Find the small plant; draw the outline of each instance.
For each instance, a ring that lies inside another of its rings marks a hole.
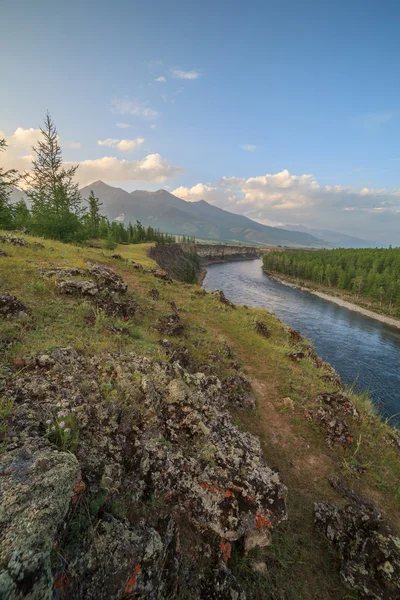
[[[66,400],[62,400],[57,403],[58,410],[56,416],[53,420],[49,419],[46,423],[47,427],[47,436],[50,442],[55,444],[64,451],[68,450],[73,451],[76,449],[78,438],[78,432],[75,412],[77,411],[74,407],[70,408],[70,403]]]

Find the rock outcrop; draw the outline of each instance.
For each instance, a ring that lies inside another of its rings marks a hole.
[[[265,464],[258,439],[238,429],[223,408],[230,399],[218,378],[200,372],[190,373],[179,362],[161,363],[132,354],[104,355],[85,358],[71,348],[59,348],[38,356],[6,386],[5,400],[13,405],[4,435],[1,479],[0,596],[8,600],[23,598],[42,599],[57,597],[57,589],[65,599],[139,597],[143,598],[174,597],[178,589],[190,597],[223,599],[246,598],[227,566],[231,549],[241,539],[248,545],[265,544],[271,530],[286,518],[286,489],[279,476]]]
[[[330,542],[337,548],[341,562],[341,578],[348,587],[359,592],[361,597],[377,600],[393,600],[400,597],[400,539],[385,523],[381,512],[370,502],[343,486],[337,479],[332,481],[333,486],[344,494],[352,502],[340,508],[332,504],[315,503],[315,523],[323,531]]]

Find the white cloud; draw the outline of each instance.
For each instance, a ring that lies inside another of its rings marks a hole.
[[[236,198],[230,195],[229,190],[223,190],[210,184],[205,184],[199,183],[190,188],[184,186],[180,186],[171,192],[176,196],[190,202],[196,202],[200,200],[204,200],[211,204],[222,206],[228,205],[232,200],[236,200]]]
[[[19,126],[12,135],[7,136],[4,132],[0,131],[0,138],[6,139],[7,145],[6,151],[0,154],[0,163],[4,168],[9,169],[14,168],[21,172],[23,172],[30,167],[33,158],[32,153],[32,147],[36,145],[41,135],[40,129],[32,129],[34,128],[24,129]]]
[[[144,138],[138,138],[134,140],[121,140],[110,138],[108,138],[104,140],[98,140],[97,143],[99,146],[116,148],[122,152],[128,152],[133,150],[137,148],[144,143]]]
[[[197,79],[201,76],[199,72],[194,70],[188,71],[184,71],[180,69],[173,69],[171,72],[172,77],[178,79],[183,79],[192,80]]]
[[[159,76],[161,77],[158,77],[154,80],[157,82],[162,82],[162,83],[166,82],[166,78],[163,76]]]
[[[245,182],[245,178],[231,177],[226,177],[224,176],[218,180],[217,183],[220,187],[227,188],[237,188],[243,186]]]
[[[240,146],[241,148],[242,149],[249,152],[254,152],[257,148],[257,146],[249,144],[245,144]]]
[[[116,127],[123,129],[129,128],[133,127],[130,124],[122,122],[118,122],[120,123],[116,123]]]
[[[229,211],[245,215],[254,220],[268,224],[296,223],[318,228],[330,229],[371,239],[400,245],[400,190],[375,189],[371,187],[356,189],[339,185],[331,186],[322,186],[311,174],[291,175],[287,169],[278,173],[262,175],[245,179],[237,177],[223,177],[214,183],[198,183],[192,187],[178,187],[172,192],[177,196],[189,201],[205,200]]]
[[[112,101],[112,111],[118,114],[127,115],[127,114],[148,119],[152,119],[158,117],[158,111],[149,107],[144,103],[136,99],[130,99],[126,97],[122,98],[115,97]]]
[[[76,178],[82,186],[99,179],[110,182],[123,182],[134,181],[162,183],[168,179],[175,177],[184,173],[184,169],[173,165],[159,154],[150,154],[142,160],[121,160],[114,157],[104,157],[99,159],[89,160],[85,160],[78,163],[67,163],[67,165],[78,164],[79,167],[76,174]]]
[[[68,148],[75,149],[79,149],[81,148],[81,144],[80,142],[70,141],[66,141],[65,144]]]
[[[151,129],[156,129],[156,124],[153,124],[151,125],[150,126]]]

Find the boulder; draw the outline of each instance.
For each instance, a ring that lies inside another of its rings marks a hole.
[[[400,597],[400,539],[396,534],[384,521],[382,514],[373,503],[357,495],[353,491],[342,487],[343,492],[352,502],[341,508],[333,504],[315,503],[315,522],[318,528],[322,530],[330,542],[336,547],[341,561],[340,574],[342,579],[346,586],[358,592],[361,598],[367,598],[377,600],[393,600]],[[338,487],[334,480],[333,487]]]
[[[32,600],[50,600],[53,596],[54,581],[51,569],[51,552],[55,542],[58,529],[62,526],[74,494],[74,486],[80,474],[77,458],[70,453],[58,452],[50,448],[40,449],[40,444],[29,443],[6,455],[3,459],[3,471],[1,479],[0,528],[0,598],[7,600],[17,600],[25,598]]]
[[[0,295],[0,317],[3,318],[22,317],[26,316],[29,311],[25,305],[15,296],[6,292]]]

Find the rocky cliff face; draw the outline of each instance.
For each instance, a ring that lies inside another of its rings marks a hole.
[[[253,246],[241,246],[218,244],[195,244],[191,245],[184,245],[183,248],[187,251],[197,254],[202,265],[233,260],[242,260],[258,258],[260,255],[260,250]]]
[[[197,253],[186,246],[187,245],[182,246],[178,244],[171,244],[169,245],[152,246],[149,250],[149,256],[163,269],[168,272],[170,276],[182,281],[184,281],[189,271],[192,275],[193,283],[200,272],[200,265]]]

